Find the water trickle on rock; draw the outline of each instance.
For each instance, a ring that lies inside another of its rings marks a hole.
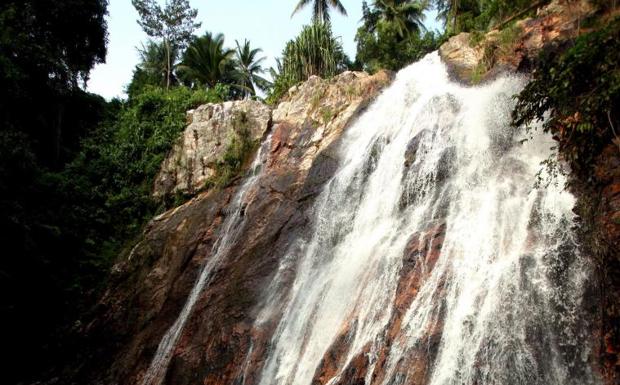
[[[249,173],[228,207],[228,214],[222,226],[222,235],[213,246],[212,255],[202,268],[198,277],[178,317],[162,338],[153,359],[142,380],[142,385],[158,385],[162,383],[173,355],[174,349],[180,337],[186,322],[192,311],[202,291],[208,284],[212,277],[212,273],[240,235],[241,224],[245,219],[244,213],[245,207],[244,197],[249,190],[254,187],[260,176],[270,145],[271,135],[269,135],[261,145],[249,169]]]

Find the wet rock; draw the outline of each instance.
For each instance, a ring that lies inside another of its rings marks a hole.
[[[620,296],[620,147],[615,143],[609,143],[594,160],[594,172],[593,181],[573,180],[572,190],[578,198],[575,210],[580,217],[581,238],[586,250],[594,261],[599,278],[598,287],[593,289],[592,303],[600,302],[600,307],[594,310],[600,315],[599,323],[597,355],[605,385],[616,385],[620,379],[620,308],[617,303]]]
[[[407,145],[405,153],[405,159],[404,164],[406,168],[410,167],[415,161],[417,157],[420,146],[423,141],[428,139],[431,134],[428,129],[423,129],[411,139]]]
[[[443,150],[437,165],[436,178],[436,182],[440,185],[444,181],[451,176],[452,171],[455,169],[457,159],[456,146],[450,146]]]

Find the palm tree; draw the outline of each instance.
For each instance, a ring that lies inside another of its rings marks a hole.
[[[261,53],[262,49],[258,48],[252,49],[249,41],[245,40],[242,45],[236,40],[236,48],[237,84],[241,89],[245,97],[248,97],[256,95],[256,87],[262,90],[266,90],[269,86],[270,82],[259,75],[265,72],[261,65],[265,58],[265,57],[257,58],[257,55]]]
[[[193,86],[198,85],[205,85],[209,87],[215,87],[216,84],[230,80],[231,75],[233,55],[235,50],[224,48],[224,37],[221,33],[213,35],[207,31],[204,36],[195,38],[190,44],[183,57],[183,61],[179,66],[179,70],[185,81]]]
[[[378,14],[377,23],[383,23],[388,24],[395,28],[398,35],[402,38],[413,32],[418,32],[425,29],[423,22],[424,18],[424,10],[427,6],[426,2],[407,0],[377,0],[374,2],[375,12]]]
[[[147,45],[142,44],[142,48],[138,48],[141,62],[138,64],[138,68],[146,74],[150,80],[149,83],[161,86],[166,86],[170,79],[170,81],[174,82],[174,78],[168,79],[168,50],[164,43],[157,43],[149,39],[146,44]],[[170,62],[172,63],[171,67],[174,68],[178,55],[178,51],[173,49],[170,53]]]
[[[329,8],[332,7],[336,9],[340,13],[346,16],[347,12],[346,10],[339,0],[300,0],[293,12],[291,16],[298,12],[312,2],[313,12],[313,21],[316,22],[322,22],[322,23],[330,21]]]

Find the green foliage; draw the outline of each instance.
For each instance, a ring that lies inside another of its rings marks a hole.
[[[514,23],[507,26],[500,31],[498,39],[498,49],[500,50],[500,54],[506,55],[512,52],[515,44],[519,39],[523,32],[521,28],[515,23]]]
[[[539,65],[530,84],[519,94],[517,104],[513,114],[513,124],[518,127],[525,126],[528,130],[538,122],[542,122],[543,130],[552,134],[559,144],[559,151],[570,164],[574,172],[588,178],[591,168],[593,157],[600,153],[601,148],[613,140],[619,141],[617,135],[620,124],[620,119],[617,108],[620,104],[620,65],[617,59],[617,53],[620,48],[620,19],[615,19],[604,29],[581,36],[561,56],[552,51],[543,52]]]
[[[333,118],[335,115],[335,113],[331,106],[327,106],[322,108],[320,112],[321,114],[322,124],[325,125],[329,123]]]
[[[421,59],[424,55],[437,49],[443,41],[442,37],[433,32],[426,32],[422,35],[414,34],[410,34],[404,38],[399,37],[397,31],[389,25],[380,25],[374,33],[369,32],[365,27],[360,27],[356,35],[357,47],[357,51],[356,62],[361,64],[364,70],[373,73],[380,69],[398,70],[409,64]]]
[[[112,102],[108,117],[96,132],[82,143],[82,149],[75,159],[61,172],[47,175],[59,195],[62,212],[66,213],[61,223],[57,225],[61,232],[70,232],[75,238],[77,255],[81,260],[102,268],[97,274],[103,274],[125,243],[138,233],[145,221],[151,218],[158,206],[150,197],[154,177],[158,171],[162,160],[185,125],[185,111],[201,104],[220,101],[219,95],[211,91],[191,91],[183,86],[167,91],[161,88],[149,88],[129,102]]]
[[[274,84],[267,101],[274,104],[290,87],[315,75],[326,78],[331,77],[347,69],[349,65],[349,61],[343,50],[341,42],[334,36],[329,23],[315,23],[303,28],[299,36],[287,43],[280,61],[278,71],[273,71],[274,79]]]
[[[481,33],[472,33],[472,38],[470,38],[470,44],[479,39],[477,45],[482,44],[483,56],[474,69],[471,76],[471,82],[475,84],[479,83],[493,66],[498,57],[505,57],[513,53],[515,44],[519,41],[522,31],[520,27],[513,23],[500,31],[495,39],[484,40],[483,38],[485,35]],[[479,38],[475,36],[483,36]]]
[[[363,9],[363,18],[365,26],[370,32],[374,32],[376,28],[383,26],[394,31],[399,38],[404,38],[410,34],[417,34],[421,31],[425,30],[423,23],[424,15],[423,13],[427,5],[423,2],[410,0],[376,0],[371,9],[364,0],[362,5]]]
[[[224,38],[223,34],[213,34],[206,32],[203,36],[194,38],[185,52],[183,58],[181,65],[179,67],[180,76],[186,85],[193,86],[204,86],[213,87],[220,82],[232,80],[234,67],[233,61],[234,51],[224,47]]]
[[[533,14],[536,6],[542,6],[551,0],[433,0],[432,3],[438,11],[438,19],[443,21],[448,35],[453,35],[461,32],[476,31],[487,31],[499,25],[513,16],[529,9]]]
[[[423,3],[415,1],[381,0],[373,3],[371,8],[363,1],[363,24],[358,30],[356,36],[357,47],[356,64],[365,70],[372,73],[380,69],[398,70],[422,57],[426,54],[437,49],[442,41],[441,37],[433,32],[427,32],[422,24],[424,7]]]
[[[0,317],[4,324],[0,335],[5,351],[12,352],[5,361],[3,383],[30,383],[33,376],[53,359],[45,350],[52,340],[50,336],[71,318],[67,314],[75,314],[68,305],[69,298],[65,294],[70,285],[65,281],[67,268],[76,269],[70,257],[58,251],[64,247],[56,225],[63,217],[63,211],[55,211],[56,191],[50,187],[48,173],[60,169],[74,156],[81,139],[92,131],[95,123],[105,111],[105,104],[102,98],[83,92],[80,87],[94,65],[105,61],[107,26],[105,20],[107,0],[95,0],[80,2],[65,0],[5,0],[0,3],[0,229],[4,241],[0,266]]]
[[[313,13],[312,19],[314,23],[329,23],[330,21],[329,8],[332,7],[336,9],[339,13],[346,16],[347,12],[346,10],[339,0],[299,0],[292,14],[293,15],[298,12],[312,2],[312,9]]]
[[[270,86],[270,82],[260,76],[264,71],[261,64],[265,59],[256,57],[262,50],[257,48],[252,49],[249,41],[245,40],[243,46],[237,42],[237,50],[225,48],[223,34],[214,35],[208,32],[203,37],[195,37],[183,55],[183,61],[178,67],[177,75],[185,85],[196,89],[203,87],[215,88],[219,85],[226,85],[228,92],[226,99],[234,99],[246,97],[255,97],[257,88],[264,90]]]
[[[15,332],[27,327],[28,333],[20,333],[13,352],[24,360],[20,347],[24,346],[29,357],[42,355],[37,362],[46,363],[57,358],[61,361],[49,365],[61,365],[65,356],[57,351],[38,352],[45,347],[51,350],[50,343],[59,344],[55,349],[65,350],[66,338],[50,339],[49,334],[64,336],[87,306],[91,306],[98,288],[102,285],[112,263],[124,245],[138,234],[143,225],[160,207],[150,197],[153,180],[163,158],[185,125],[185,111],[203,103],[222,101],[215,91],[194,91],[180,87],[168,91],[158,88],[148,88],[128,102],[114,101],[101,105],[103,111],[98,116],[95,109],[85,109],[85,113],[92,113],[100,123],[87,120],[79,124],[92,124],[86,138],[81,141],[80,150],[66,166],[57,171],[40,167],[27,134],[13,130],[0,133],[0,192],[1,230],[8,240],[0,269],[0,287],[5,294],[2,298],[2,316]],[[68,107],[77,109],[102,100],[85,96],[81,104],[74,100]],[[46,314],[46,321],[43,326],[37,314]],[[10,338],[3,338],[7,346],[15,346]],[[34,340],[23,338],[24,334],[32,335]]]

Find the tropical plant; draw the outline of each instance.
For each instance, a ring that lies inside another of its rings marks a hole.
[[[377,0],[370,7],[365,0],[362,4],[363,24],[358,30],[355,39],[357,43],[356,64],[368,72],[374,72],[380,69],[398,70],[408,64],[419,59],[426,54],[436,49],[442,40],[439,34],[426,31],[422,21],[424,17],[423,13],[427,2],[395,0]]]
[[[411,33],[418,33],[426,29],[423,24],[424,16],[424,11],[427,4],[419,1],[403,0],[376,0],[373,4],[373,9],[368,12],[373,15],[367,19],[369,28],[371,32],[382,24],[396,31],[399,37],[403,38]]]
[[[188,0],[168,0],[164,8],[160,7],[155,0],[132,0],[133,5],[140,15],[140,19],[138,23],[149,37],[162,39],[163,44],[167,55],[166,78],[166,86],[168,89],[171,83],[172,69],[172,53],[176,50],[181,50],[185,48],[190,41],[193,31],[200,27],[201,23],[194,22],[197,15],[197,10],[191,8]]]
[[[501,23],[522,12],[533,11],[534,7],[542,5],[549,2],[551,0],[432,0],[432,5],[438,12],[437,19],[443,22],[448,34],[455,34],[460,32],[477,30],[484,31],[501,25]]]
[[[203,36],[194,38],[183,55],[183,59],[178,68],[179,75],[185,83],[191,86],[199,86],[214,87],[219,83],[234,82],[234,60],[235,51],[224,47],[224,35],[220,33],[214,35],[207,31]]]
[[[428,31],[423,34],[409,34],[406,38],[401,38],[394,29],[389,28],[389,26],[383,26],[374,33],[370,33],[364,27],[360,27],[356,35],[357,49],[356,58],[356,62],[363,70],[373,73],[380,69],[387,69],[396,71],[420,59],[425,55],[437,49],[443,41],[443,36],[435,32]]]
[[[339,0],[300,0],[294,10],[292,14],[293,15],[298,12],[312,2],[313,17],[312,19],[314,23],[323,23],[330,22],[329,8],[332,7],[338,11],[341,14],[347,16],[347,11]]]
[[[331,77],[347,69],[351,63],[344,52],[340,41],[333,34],[329,23],[315,23],[303,28],[299,36],[287,43],[281,59],[281,67],[275,79],[269,100],[275,101],[289,88],[293,85],[308,78],[313,75],[324,77]]]
[[[239,41],[236,41],[236,50],[235,54],[236,74],[237,80],[236,84],[241,90],[244,96],[248,97],[256,95],[256,88],[263,90],[269,89],[270,82],[261,76],[259,75],[265,72],[262,67],[265,57],[256,57],[263,51],[259,48],[252,49],[249,41],[245,40],[243,44],[239,44]]]
[[[0,0],[0,233],[2,237],[2,256],[0,260],[0,311],[3,327],[0,336],[4,350],[12,352],[3,361],[2,382],[8,384],[36,382],[50,366],[66,364],[68,339],[64,333],[74,323],[79,305],[88,296],[86,291],[75,297],[68,293],[76,276],[86,274],[83,254],[72,253],[69,232],[59,235],[57,224],[66,217],[54,198],[56,190],[47,183],[47,174],[61,169],[75,156],[84,137],[95,130],[105,104],[103,98],[83,91],[91,69],[97,64],[105,62],[107,39],[107,0],[72,1]],[[43,323],[40,314],[46,314]]]
[[[157,81],[151,84],[164,87],[174,84],[174,74],[172,73],[169,80],[167,74],[169,62],[173,70],[178,59],[178,50],[174,49],[169,53],[164,43],[158,43],[150,40],[139,49],[140,63],[137,65],[153,79]]]

